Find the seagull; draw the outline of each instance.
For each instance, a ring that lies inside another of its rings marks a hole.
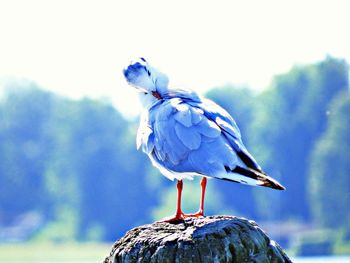
[[[240,131],[235,121],[228,112],[212,101],[202,97],[192,90],[173,88],[169,87],[169,80],[168,76],[149,64],[145,59],[141,57],[131,62],[123,71],[124,76],[128,84],[136,88],[139,93],[139,97],[143,107],[136,139],[137,149],[141,147],[143,152],[147,154],[153,165],[165,176],[171,180],[177,179],[177,206],[175,215],[165,220],[167,222],[182,220],[188,217],[197,217],[204,216],[204,203],[207,178],[215,178],[253,186],[262,186],[280,190],[286,190],[283,186],[264,172],[243,144]],[[201,176],[201,195],[199,211],[193,214],[184,214],[181,208],[181,197],[183,186],[183,179],[192,179],[196,176]]]

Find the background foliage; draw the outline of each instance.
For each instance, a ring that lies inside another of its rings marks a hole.
[[[71,100],[43,90],[34,83],[14,83],[8,86],[0,101],[0,228],[4,230],[19,226],[26,235],[6,234],[0,235],[0,239],[39,240],[65,241],[70,240],[88,241],[93,240],[113,241],[130,228],[139,224],[151,222],[172,213],[175,205],[175,184],[160,176],[143,154],[135,150],[135,135],[138,124],[136,120],[124,119],[119,112],[108,103],[92,99]],[[250,187],[210,179],[207,202],[207,214],[228,213],[248,217],[257,221],[295,221],[321,228],[338,229],[344,240],[349,239],[350,227],[350,119],[349,68],[344,60],[328,57],[322,61],[313,65],[296,66],[287,73],[276,76],[270,86],[261,93],[255,93],[248,88],[229,85],[222,87],[215,87],[206,94],[231,113],[239,125],[248,148],[269,174],[282,182],[288,191],[279,192],[264,188]],[[184,203],[188,212],[196,210],[199,202],[199,187],[197,182],[185,182]],[[30,231],[25,227],[34,213],[37,222]]]

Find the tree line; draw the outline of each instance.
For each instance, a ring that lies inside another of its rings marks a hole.
[[[135,140],[138,121],[125,119],[112,105],[101,100],[84,99],[72,100],[43,90],[34,83],[15,83],[8,85],[0,101],[0,225],[6,225],[20,215],[34,211],[42,216],[44,224],[29,238],[49,240],[114,240],[132,227],[144,223],[148,223],[172,213],[175,205],[175,186],[153,168],[145,155],[136,151]],[[256,187],[250,187],[210,179],[207,206],[208,214],[219,213],[230,213],[258,220],[296,220],[313,224],[320,227],[339,229],[350,232],[350,154],[350,118],[349,67],[345,60],[328,57],[321,62],[293,67],[289,72],[276,76],[268,88],[258,94],[248,88],[231,85],[211,89],[206,95],[225,108],[236,120],[241,130],[244,142],[266,172],[286,186],[287,190],[282,192]],[[197,183],[185,182],[184,205],[186,210],[197,210],[200,189]]]

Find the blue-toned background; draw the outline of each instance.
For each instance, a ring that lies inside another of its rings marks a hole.
[[[0,50],[0,260],[51,259],[94,259],[98,253],[107,253],[109,245],[132,227],[158,220],[175,212],[176,185],[158,173],[142,152],[136,151],[135,138],[138,125],[136,93],[122,81],[122,67],[128,63],[126,56],[140,54],[166,71],[174,82],[196,90],[224,107],[235,119],[241,129],[243,140],[264,170],[288,188],[284,192],[209,179],[205,213],[243,216],[256,221],[269,235],[293,255],[350,254],[350,146],[349,39],[346,35],[342,5],[323,4],[314,9],[316,4],[289,3],[287,10],[274,1],[268,1],[256,11],[257,5],[224,2],[220,5],[194,4],[184,5],[171,3],[170,8],[157,1],[150,1],[154,8],[141,4],[144,11],[129,3],[71,4],[54,2],[50,6],[44,1],[22,2],[0,2],[1,38]],[[199,204],[200,189],[198,181],[184,181],[183,203],[185,212],[195,212]],[[64,252],[57,256],[54,252],[58,247]],[[328,14],[332,19],[322,19]]]

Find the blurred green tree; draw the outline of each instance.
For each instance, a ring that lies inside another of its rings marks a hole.
[[[85,99],[78,101],[71,100],[40,90],[34,83],[21,83],[9,86],[0,104],[0,222],[11,221],[17,216],[33,210],[41,214],[48,225],[37,235],[36,240],[50,239],[61,240],[81,239],[80,240],[94,239],[113,240],[134,225],[146,222],[151,218],[150,211],[156,203],[155,198],[157,194],[147,181],[148,177],[144,172],[150,165],[143,154],[136,152],[135,141],[136,125],[126,120],[109,104],[101,101]],[[65,226],[69,231],[65,233],[60,230]]]
[[[93,100],[85,99],[77,102],[69,101],[62,101],[57,104],[55,112],[52,117],[50,125],[50,133],[57,137],[53,157],[50,161],[46,173],[48,182],[52,182],[50,188],[55,196],[56,219],[62,220],[60,214],[61,208],[70,209],[72,214],[78,219],[76,237],[83,241],[90,238],[91,233],[99,233],[101,240],[115,240],[115,233],[121,234],[139,221],[144,222],[150,218],[147,208],[155,201],[151,191],[146,188],[145,177],[142,173],[148,164],[141,156],[137,155],[135,147],[135,128],[131,132],[130,125],[111,105]],[[146,194],[148,198],[143,198]]]
[[[272,194],[268,193],[262,195],[257,200],[265,200],[260,212],[265,217],[270,217],[294,218],[306,220],[310,217],[310,205],[307,198],[308,186],[308,169],[311,152],[319,138],[325,130],[327,125],[327,114],[331,100],[341,92],[348,89],[349,85],[348,65],[344,60],[328,57],[323,61],[312,65],[295,67],[286,74],[280,75],[275,78],[271,87],[261,94],[258,101],[254,124],[251,128],[251,137],[254,141],[253,152],[258,159],[263,161],[263,166],[270,175],[280,180],[286,186],[287,191],[279,194],[275,200],[270,199]]]
[[[350,95],[348,90],[339,94],[334,100],[329,109],[327,114],[329,122],[328,128],[318,141],[312,152],[311,161],[309,168],[310,172],[309,192],[312,205],[311,208],[314,222],[321,226],[335,229],[344,226],[349,227],[350,217],[350,192],[349,188],[350,184],[350,125]]]
[[[29,82],[21,82],[21,89],[11,86],[6,90],[5,94],[0,103],[0,207],[1,218],[11,218],[15,215],[34,210],[43,211],[48,207],[50,201],[45,198],[47,191],[43,175],[46,165],[45,161],[51,153],[51,143],[44,131],[44,127],[50,116],[53,103],[53,95],[48,92],[38,90],[36,84]]]
[[[124,119],[111,105],[102,101],[86,99],[75,101],[39,89],[38,85],[28,82],[22,82],[11,85],[0,100],[0,223],[29,211],[36,211],[44,216],[46,225],[38,235],[37,240],[51,239],[56,240],[113,240],[131,227],[172,213],[176,196],[174,185],[152,167],[146,155],[136,151],[135,142],[137,122]],[[236,120],[242,132],[243,141],[266,172],[282,182],[287,188],[287,192],[278,192],[263,188],[251,187],[214,180],[209,181],[208,213],[224,213],[230,211],[258,220],[267,219],[290,219],[309,220],[311,210],[314,221],[323,226],[333,227],[336,223],[343,224],[349,221],[348,193],[344,187],[348,185],[346,174],[349,170],[348,148],[349,112],[349,81],[348,66],[344,60],[328,57],[324,61],[311,65],[294,67],[290,72],[277,76],[269,88],[259,94],[254,94],[248,89],[229,85],[215,88],[206,95],[226,109]],[[189,191],[186,195],[185,209],[196,210],[199,200],[199,184],[188,183],[185,188]]]

